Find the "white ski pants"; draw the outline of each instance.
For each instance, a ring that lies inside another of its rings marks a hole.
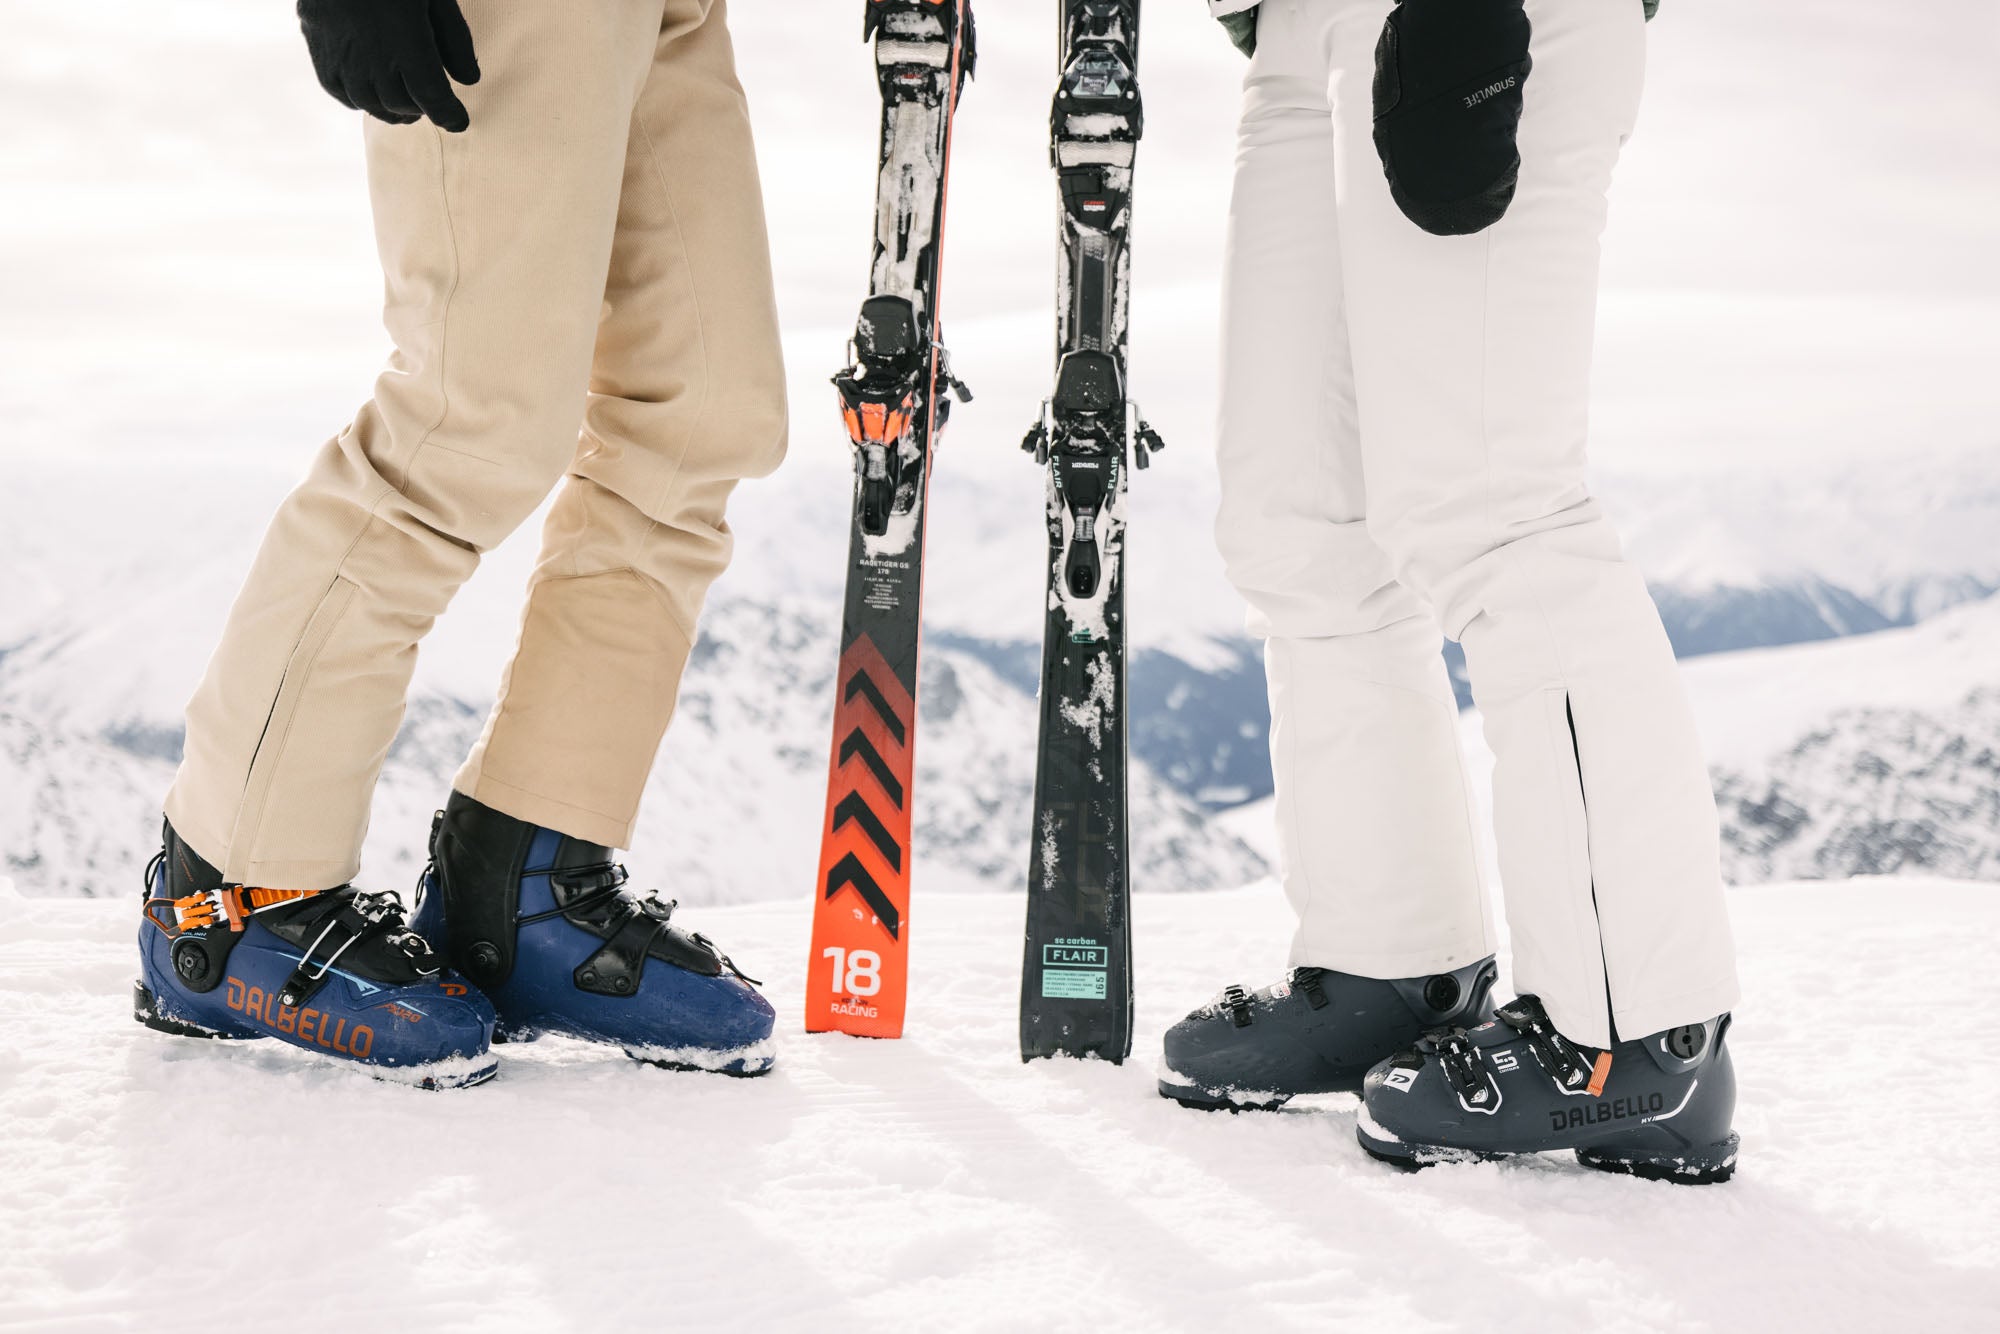
[[[1525,88],[1519,191],[1503,221],[1476,236],[1436,237],[1407,222],[1392,201],[1371,136],[1372,58],[1391,0],[1264,0],[1242,116],[1225,277],[1218,537],[1231,579],[1251,604],[1250,630],[1266,641],[1283,886],[1301,918],[1292,960],[1380,978],[1413,976],[1459,966],[1494,950],[1440,633],[1461,641],[1496,766],[1494,824],[1518,990],[1539,995],[1564,1034],[1593,1046],[1711,1017],[1737,1004],[1733,949],[1720,880],[1716,810],[1693,720],[1657,610],[1585,482],[1586,417],[1600,238],[1614,161],[1636,118],[1646,43],[1639,0],[1529,0],[1534,66]]]

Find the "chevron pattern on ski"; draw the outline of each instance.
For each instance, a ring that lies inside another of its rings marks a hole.
[[[890,832],[875,815],[859,793],[851,793],[836,806],[833,817],[833,828],[836,832],[850,822],[859,824],[893,868],[900,871],[903,864],[903,850]]]
[[[856,728],[841,742],[837,752],[837,766],[844,766],[851,760],[858,758],[880,786],[883,792],[897,809],[903,809],[905,802],[905,788],[879,752],[860,728]]]
[[[900,1032],[909,889],[911,822],[908,799],[913,773],[916,702],[903,679],[869,637],[861,634],[848,644],[836,676],[842,683],[834,718],[834,748],[830,767],[808,995],[831,998],[826,1004],[808,1002],[808,1031],[838,1030],[873,1036],[894,1036]]]
[[[826,898],[831,899],[843,888],[852,887],[874,911],[881,925],[892,938],[899,938],[901,921],[899,912],[854,853],[848,852],[829,873],[826,885]]]
[[[848,681],[842,698],[850,703],[858,694],[873,705],[898,744],[902,744],[906,739],[906,730],[902,721],[894,712],[880,690],[865,672],[857,671]]]

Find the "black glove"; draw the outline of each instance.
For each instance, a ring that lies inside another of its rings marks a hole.
[[[1219,20],[1234,45],[1246,56],[1255,56],[1259,6],[1222,16]]]
[[[1514,196],[1520,165],[1516,138],[1530,67],[1530,24],[1521,0],[1398,0],[1378,41],[1373,92],[1374,138],[1395,203],[1414,224],[1435,235],[1464,235],[1498,223]]]
[[[459,133],[469,126],[469,114],[451,87],[451,81],[471,85],[481,77],[469,30],[456,0],[298,0],[298,16],[321,87],[343,104],[394,124],[410,124],[427,116],[442,129]]]

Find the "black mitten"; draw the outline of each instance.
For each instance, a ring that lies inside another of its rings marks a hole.
[[[1258,7],[1252,8],[1221,16],[1219,20],[1233,44],[1246,56],[1254,56],[1256,50]]]
[[[1530,71],[1530,24],[1521,0],[1398,0],[1378,40],[1373,90],[1374,138],[1395,203],[1410,220],[1427,232],[1443,236],[1475,233],[1499,221],[1514,197],[1520,165],[1516,137],[1523,104],[1523,87]]]
[[[469,115],[450,83],[474,84],[480,76],[469,30],[456,0],[298,0],[298,15],[320,83],[328,93],[343,104],[394,124],[409,124],[426,116],[446,131],[461,132],[469,126]]]

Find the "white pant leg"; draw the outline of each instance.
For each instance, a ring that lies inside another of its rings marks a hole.
[[[1519,989],[1541,996],[1561,1031],[1593,1046],[1654,1031],[1710,1017],[1737,1003],[1733,950],[1721,887],[1715,807],[1700,746],[1667,639],[1642,581],[1586,487],[1584,450],[1600,237],[1613,165],[1636,116],[1645,53],[1638,0],[1528,0],[1534,67],[1525,87],[1519,190],[1504,220],[1476,236],[1440,238],[1421,232],[1394,208],[1370,135],[1374,48],[1389,0],[1302,0],[1329,55],[1341,248],[1371,533],[1389,554],[1398,577],[1431,600],[1447,633],[1461,640],[1494,754],[1496,833]]]
[[[1395,578],[1388,558],[1367,533],[1337,241],[1333,136],[1324,54],[1310,44],[1296,2],[1266,3],[1262,41],[1247,82],[1225,274],[1222,405],[1218,450],[1223,495],[1216,533],[1231,578],[1251,604],[1250,629],[1266,640],[1282,883],[1301,920],[1291,960],[1365,975],[1403,978],[1454,968],[1492,953],[1490,921],[1480,881],[1453,699],[1440,654],[1442,635],[1428,606]]]

